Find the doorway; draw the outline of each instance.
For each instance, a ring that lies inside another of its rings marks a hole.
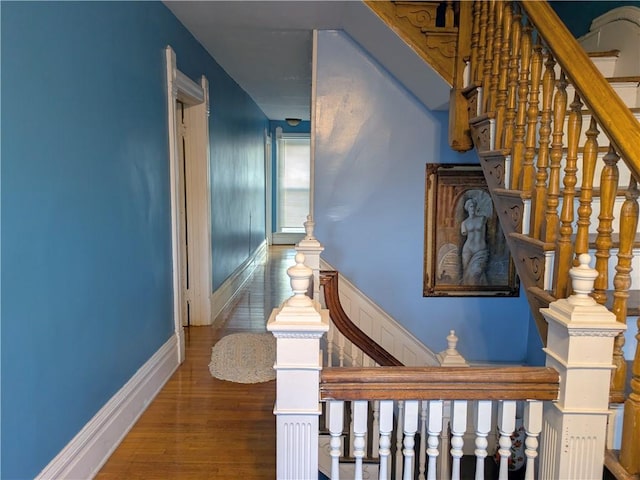
[[[209,108],[207,79],[202,77],[199,85],[176,69],[176,57],[170,46],[166,50],[167,73],[169,153],[170,165],[174,311],[174,323],[178,344],[180,362],[184,361],[184,325],[211,325],[212,262],[211,257],[211,214],[209,172],[209,132],[208,128]]]

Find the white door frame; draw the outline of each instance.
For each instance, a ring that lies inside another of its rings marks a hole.
[[[182,310],[183,302],[189,301],[194,325],[201,324],[211,324],[210,298],[212,289],[211,222],[209,160],[209,131],[208,127],[209,109],[208,80],[203,75],[200,86],[177,69],[176,56],[172,48],[166,46],[167,100],[171,209],[174,317],[174,323],[178,346],[179,361],[183,362],[185,345]],[[186,169],[185,182],[187,194],[189,249],[191,286],[187,293],[181,274],[184,260],[181,255],[179,197],[180,188],[178,135],[176,117],[176,101],[181,101],[185,106],[185,124],[188,130],[185,154],[188,161]]]
[[[272,160],[272,140],[271,133],[265,130],[265,211],[265,217],[266,237],[267,245],[271,245],[273,232],[272,224],[273,214],[272,212],[273,208],[273,186],[272,177],[273,173]]]

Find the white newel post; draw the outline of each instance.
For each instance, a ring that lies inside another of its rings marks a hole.
[[[314,230],[315,222],[313,222],[312,216],[308,214],[307,220],[304,224],[306,234],[304,238],[297,244],[295,248],[297,252],[304,254],[305,258],[305,265],[311,269],[313,273],[313,300],[320,301],[320,283],[319,279],[320,265],[320,255],[324,249],[320,242],[314,237]]]
[[[554,368],[560,373],[560,389],[558,402],[545,402],[543,431],[541,436],[540,469],[538,478],[566,480],[572,479],[591,480],[602,480],[609,407],[609,393],[614,337],[626,327],[615,321],[615,315],[589,297],[597,272],[588,266],[590,259],[589,255],[583,253],[579,258],[580,265],[570,270],[574,293],[571,297],[553,302],[548,308],[541,310],[549,325],[546,351],[547,357],[546,365]]]
[[[320,411],[318,387],[321,367],[320,348],[320,338],[329,329],[328,310],[323,310],[306,295],[312,270],[304,265],[304,254],[298,253],[295,258],[296,265],[287,269],[294,295],[283,303],[282,307],[273,311],[267,324],[267,328],[275,336],[277,341],[275,366],[277,377],[276,404],[274,410],[276,416],[277,440],[277,480],[309,480],[318,478],[318,427]]]

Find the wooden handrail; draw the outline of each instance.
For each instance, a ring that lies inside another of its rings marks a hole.
[[[408,367],[400,368],[388,367],[366,368],[345,368],[324,368],[321,373],[320,391],[321,399],[356,400],[365,399],[374,400],[554,400],[558,398],[559,384],[559,374],[555,369],[547,367],[499,367],[495,368],[453,367]]]
[[[599,124],[613,143],[635,177],[640,179],[640,125],[629,108],[622,101],[554,11],[547,2],[523,1],[519,3],[540,34],[560,65],[582,96],[583,100],[599,120]]]
[[[397,359],[367,335],[351,321],[341,305],[338,292],[338,271],[320,271],[320,283],[324,288],[324,298],[332,321],[336,327],[344,336],[378,364],[382,366],[403,366],[402,362]]]

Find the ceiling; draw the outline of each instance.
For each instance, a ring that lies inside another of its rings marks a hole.
[[[419,100],[430,109],[445,109],[448,103],[449,87],[443,79],[423,61],[361,1],[316,1],[312,0],[298,1],[165,1],[164,3],[231,77],[244,89],[271,120],[290,118],[310,119],[313,29],[337,29],[344,30],[400,81]]]

